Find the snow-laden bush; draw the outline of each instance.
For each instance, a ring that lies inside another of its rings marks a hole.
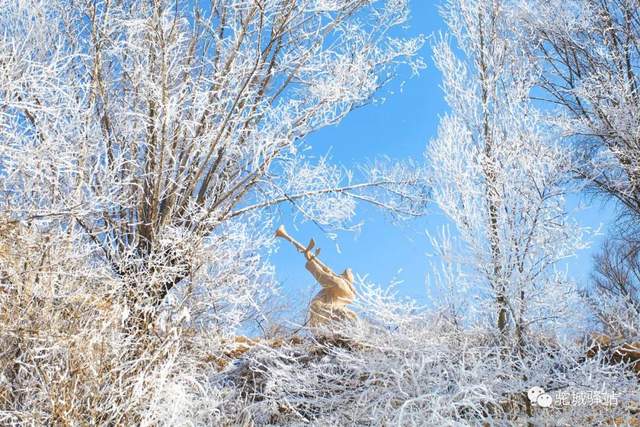
[[[231,244],[217,243],[218,253],[225,252],[229,258],[246,260],[218,274],[207,271],[206,277],[214,283],[194,279],[194,295],[187,290],[175,295],[158,308],[143,290],[153,288],[154,275],[162,276],[160,263],[151,271],[141,271],[137,279],[148,287],[134,286],[100,263],[95,255],[96,247],[79,234],[60,231],[55,221],[35,220],[27,223],[3,221],[0,226],[0,423],[4,425],[170,425],[186,423],[205,425],[214,423],[218,408],[224,400],[222,389],[211,386],[210,379],[219,370],[215,361],[224,353],[229,337],[234,336],[242,321],[252,317],[261,297],[270,288],[265,281],[246,281],[261,276],[264,270],[247,256],[246,251],[254,251],[256,247],[237,244],[231,237],[243,234],[230,232],[227,237]],[[208,290],[210,311],[217,307],[215,315],[205,316],[204,302],[196,298]],[[230,292],[234,284],[230,277],[243,277],[244,292]],[[214,284],[226,282],[226,288]],[[248,298],[256,302],[252,305],[247,303]]]
[[[563,341],[554,336],[528,336],[522,352],[515,346],[501,348],[493,331],[480,326],[458,329],[441,311],[420,309],[410,301],[403,302],[373,286],[360,284],[360,320],[302,342],[279,346],[257,345],[217,376],[219,382],[233,389],[232,407],[227,407],[229,422],[263,425],[476,425],[567,424],[591,425],[614,419],[631,419],[630,410],[640,397],[637,377],[623,365],[609,365],[601,354],[587,360],[585,343],[578,341]],[[545,389],[556,401],[550,409],[531,404],[527,391],[536,386]],[[570,405],[567,396],[614,396],[617,401]]]

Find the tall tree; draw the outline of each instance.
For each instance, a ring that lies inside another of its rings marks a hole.
[[[495,323],[501,342],[505,345],[513,337],[522,344],[525,329],[547,319],[558,319],[564,312],[549,313],[554,297],[572,290],[565,278],[553,268],[564,257],[572,254],[579,242],[579,233],[573,234],[573,228],[564,208],[566,174],[570,163],[566,152],[550,143],[549,133],[539,112],[531,106],[528,98],[535,81],[534,69],[528,59],[510,40],[516,30],[511,24],[510,11],[501,1],[467,0],[451,0],[444,9],[444,16],[456,45],[455,51],[444,38],[435,48],[435,60],[443,76],[443,87],[451,112],[442,119],[437,137],[428,148],[427,155],[430,162],[435,202],[453,222],[464,247],[466,269],[478,281],[477,285],[485,284],[491,297]]]
[[[399,170],[376,169],[359,183],[343,182],[339,169],[322,164],[315,166],[304,163],[299,153],[306,135],[342,119],[350,110],[367,102],[394,72],[399,63],[421,68],[415,56],[423,41],[389,37],[388,31],[407,20],[407,1],[227,0],[206,3],[163,0],[104,0],[52,1],[28,0],[3,4],[0,8],[0,175],[5,207],[20,219],[54,212],[67,214],[65,228],[82,230],[94,241],[117,274],[135,281],[141,272],[155,280],[132,286],[158,305],[175,285],[194,271],[193,248],[235,217],[282,202],[319,200],[324,208],[314,211],[339,219],[353,214],[352,200],[366,200],[404,214],[418,214],[423,198],[405,190],[407,185],[420,185],[421,177]],[[388,200],[379,199],[379,189],[390,190]]]
[[[634,328],[621,314],[625,312],[633,315],[637,313],[637,299],[632,296],[640,219],[640,99],[638,70],[640,66],[640,3],[636,0],[591,0],[566,2],[527,0],[519,2],[514,19],[523,30],[520,44],[530,55],[539,59],[540,83],[536,97],[545,101],[559,113],[555,121],[563,130],[565,138],[575,155],[574,172],[592,191],[616,202],[619,226],[611,232],[619,234],[605,243],[596,259],[590,302],[606,330],[625,329],[629,336]]]

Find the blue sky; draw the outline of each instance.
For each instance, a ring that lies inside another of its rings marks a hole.
[[[419,76],[410,78],[408,73],[402,75],[383,92],[386,102],[366,106],[351,113],[338,125],[320,130],[308,140],[314,147],[313,152],[320,155],[330,152],[333,162],[349,167],[355,167],[369,159],[385,156],[397,159],[410,158],[421,159],[429,140],[435,137],[440,116],[448,110],[440,88],[441,76],[431,60],[430,46],[428,41],[420,53],[428,65]],[[426,288],[430,285],[426,277],[430,272],[427,255],[430,251],[425,231],[435,232],[448,222],[434,208],[426,217],[394,225],[381,211],[367,206],[360,206],[356,220],[365,222],[362,231],[357,233],[340,233],[336,241],[328,239],[315,224],[304,224],[295,228],[286,212],[291,208],[283,206],[283,221],[292,235],[304,243],[312,236],[323,250],[321,259],[337,271],[350,267],[358,274],[367,275],[369,281],[385,286],[394,281],[403,281],[396,288],[400,295],[413,297],[424,303],[428,302]],[[280,281],[286,294],[294,298],[307,299],[317,291],[313,278],[304,270],[304,259],[288,244],[281,240],[278,250],[272,257]],[[423,34],[429,36],[446,29],[436,9],[439,2],[412,0],[412,15],[407,28],[402,31],[408,36]],[[605,230],[612,217],[612,209],[599,201],[576,199],[571,204],[585,203],[589,205],[576,217],[583,225],[595,228],[602,224]],[[603,236],[595,236],[592,249],[583,251],[567,263],[569,272],[581,285],[586,284],[591,268],[593,253]]]

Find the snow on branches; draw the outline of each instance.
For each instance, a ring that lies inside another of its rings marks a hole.
[[[393,36],[408,19],[408,0],[221,0],[206,2],[172,0],[17,0],[0,4],[0,422],[4,425],[482,425],[631,423],[639,401],[636,353],[639,314],[626,282],[605,293],[620,271],[634,271],[630,257],[613,267],[614,255],[600,259],[600,291],[586,296],[612,337],[582,340],[583,301],[560,263],[584,246],[583,232],[566,210],[574,171],[635,210],[637,13],[630,1],[550,2],[560,13],[539,1],[448,0],[441,9],[450,34],[435,43],[434,54],[450,109],[427,150],[425,162],[378,159],[352,172],[324,157],[311,157],[307,135],[342,120],[350,111],[371,101],[402,66],[414,73],[425,67],[417,55],[425,39]],[[359,278],[356,283],[355,321],[335,322],[320,330],[292,324],[266,329],[279,287],[270,261],[277,204],[291,204],[298,218],[334,229],[353,227],[359,202],[370,203],[398,219],[422,216],[431,201],[449,218],[452,227],[430,241],[443,263],[430,285],[442,284],[446,291],[427,308]],[[565,109],[559,121],[533,100],[542,88]],[[607,402],[566,405],[568,395],[615,393]],[[558,143],[563,135],[582,138],[592,158]],[[241,335],[257,324],[265,337],[250,339]],[[532,401],[528,390],[544,390],[546,400]]]

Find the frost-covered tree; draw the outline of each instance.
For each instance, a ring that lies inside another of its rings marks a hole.
[[[323,162],[316,165],[305,163],[300,153],[307,135],[344,117],[350,110],[367,102],[393,75],[398,65],[406,64],[415,71],[423,65],[414,57],[423,40],[392,38],[388,31],[407,20],[407,1],[228,0],[206,3],[177,0],[65,1],[22,0],[3,4],[0,10],[0,185],[4,201],[2,207],[14,219],[26,219],[55,214],[66,231],[82,233],[100,249],[100,255],[132,292],[133,305],[159,305],[178,282],[197,273],[201,243],[233,241],[230,230],[239,230],[233,221],[258,224],[247,215],[281,202],[293,202],[306,217],[337,225],[354,214],[354,200],[369,201],[404,216],[420,213],[424,197],[406,187],[423,184],[420,175],[396,168],[374,168],[357,183],[351,181],[352,175]],[[268,244],[261,233],[245,230],[256,251]]]
[[[573,286],[557,267],[562,258],[573,255],[580,244],[581,234],[568,218],[565,206],[567,173],[571,165],[569,154],[552,143],[552,128],[546,126],[543,115],[532,106],[529,97],[537,78],[534,65],[513,40],[517,35],[511,17],[511,8],[499,1],[469,0],[453,0],[446,3],[444,14],[455,48],[445,39],[436,45],[434,53],[436,63],[442,73],[444,94],[451,110],[441,121],[437,138],[431,142],[427,150],[434,200],[456,227],[455,236],[461,243],[454,260],[462,264],[461,272],[478,296],[490,295],[489,306],[503,345],[513,339],[523,345],[523,337],[529,329],[547,329],[568,314]]]
[[[540,60],[541,77],[539,84],[542,90],[535,95],[560,108],[562,128],[573,144],[580,162],[576,163],[575,172],[599,192],[618,201],[635,226],[640,215],[640,180],[639,158],[640,117],[638,113],[640,104],[638,68],[640,64],[640,4],[635,0],[538,1],[523,0],[518,3],[514,21],[522,30],[521,46]]]
[[[619,227],[611,232],[619,234],[604,245],[597,259],[594,284],[595,290],[589,301],[607,330],[618,317],[629,335],[633,328],[624,318],[627,312],[631,318],[638,313],[633,296],[625,293],[632,288],[640,220],[640,101],[638,68],[640,64],[640,4],[634,0],[612,1],[572,1],[568,2],[525,0],[516,3],[514,20],[523,32],[517,40],[520,46],[532,57],[537,58],[540,75],[536,97],[546,102],[546,107],[552,109],[557,116],[554,121],[560,128],[575,157],[573,171],[593,191],[614,201],[619,213]]]
[[[583,291],[603,330],[607,335],[618,339],[635,340],[640,337],[640,264],[637,239],[623,236],[608,239],[604,242],[600,251],[594,258],[594,271],[592,275],[593,288]]]
[[[426,197],[422,172],[379,162],[357,176],[323,159],[314,163],[303,156],[308,134],[339,121],[351,110],[370,101],[402,64],[415,71],[423,66],[416,54],[423,40],[395,38],[389,33],[407,20],[408,8],[405,0],[227,0],[206,2],[175,0],[24,0],[0,3],[0,330],[0,424],[92,424],[96,425],[223,424],[229,421],[217,412],[231,391],[211,383],[225,350],[248,319],[264,320],[265,303],[276,290],[272,266],[265,260],[273,242],[272,213],[267,209],[279,203],[293,203],[299,215],[325,225],[344,226],[354,214],[356,201],[369,202],[401,216],[421,214]]]
[[[582,244],[582,231],[571,219],[566,207],[566,197],[572,189],[571,175],[575,159],[571,152],[560,145],[560,134],[552,117],[537,109],[531,100],[540,78],[538,63],[520,43],[523,36],[516,18],[521,11],[519,3],[477,0],[451,0],[444,6],[444,16],[451,34],[435,46],[435,60],[443,75],[443,89],[451,111],[442,119],[437,138],[431,142],[427,150],[434,200],[453,224],[453,231],[431,238],[436,253],[444,258],[443,268],[435,278],[447,287],[442,315],[449,320],[449,340],[456,340],[464,361],[480,359],[459,369],[468,377],[453,380],[447,389],[455,393],[450,406],[458,404],[459,412],[438,414],[450,422],[500,424],[560,424],[579,419],[581,423],[630,422],[628,406],[637,401],[636,380],[623,364],[608,365],[611,360],[629,360],[606,352],[592,353],[593,359],[585,359],[586,349],[572,339],[567,340],[567,332],[581,332],[586,312],[573,283],[562,270],[562,259],[575,254]],[[624,390],[625,399],[612,406],[595,406],[582,410],[574,406],[562,406],[560,396],[577,390],[599,393]],[[541,387],[553,397],[554,407],[548,411],[533,404],[526,392],[533,386]],[[634,327],[634,313],[621,315],[610,305],[600,308],[619,324]],[[491,321],[487,327],[482,320],[488,315]],[[453,379],[446,367],[444,378]]]

